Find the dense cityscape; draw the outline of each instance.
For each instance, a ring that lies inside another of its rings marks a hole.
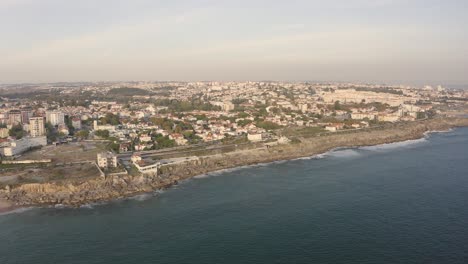
[[[429,86],[419,87],[340,83],[248,82],[118,82],[104,83],[68,83],[29,85],[4,85],[0,87],[1,93],[0,122],[1,154],[4,162],[21,161],[24,153],[38,151],[43,147],[52,145],[73,144],[77,145],[105,143],[101,153],[97,153],[97,164],[104,170],[119,166],[117,156],[128,157],[128,153],[134,153],[130,162],[121,161],[126,169],[137,168],[140,173],[156,173],[161,163],[161,159],[142,160],[140,153],[169,149],[176,151],[180,147],[239,144],[257,143],[266,144],[296,144],[301,142],[301,138],[316,136],[321,134],[375,127],[386,123],[407,122],[432,118],[450,106],[462,106],[468,103],[468,93],[464,90],[450,90],[441,86],[433,87]],[[53,156],[50,162],[58,162]],[[71,159],[66,162],[76,161]]]

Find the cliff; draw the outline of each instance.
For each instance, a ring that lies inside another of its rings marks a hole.
[[[353,147],[375,145],[421,138],[428,131],[439,131],[461,126],[468,126],[468,119],[456,118],[437,119],[398,124],[380,128],[325,135],[307,139],[301,139],[301,143],[295,144],[280,145],[268,148],[239,151],[216,155],[201,157],[197,160],[188,162],[184,164],[170,165],[162,167],[158,176],[110,176],[106,178],[97,178],[81,182],[65,183],[24,184],[13,188],[8,186],[0,192],[0,199],[6,200],[18,206],[56,204],[75,206],[93,202],[110,200],[162,188],[167,188],[178,181],[202,174],[218,170],[242,166],[296,158],[315,155],[340,147]]]

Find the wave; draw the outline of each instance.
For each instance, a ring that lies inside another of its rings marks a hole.
[[[90,204],[85,204],[80,206],[81,209],[94,209],[94,208],[96,204],[92,203],[88,203]]]
[[[129,200],[138,201],[140,202],[148,200],[155,196],[155,194],[151,193],[143,193],[145,194],[141,194],[126,198]]]
[[[215,177],[223,175],[226,173],[234,172],[239,170],[251,168],[266,167],[272,164],[279,164],[284,163],[289,161],[291,160],[280,160],[276,161],[266,162],[254,164],[241,166],[230,168],[218,170],[215,171],[202,174],[192,177],[194,179],[202,179],[210,177]]]
[[[0,216],[8,215],[12,214],[16,214],[23,213],[27,211],[28,211],[38,208],[36,207],[21,207],[19,208],[18,208],[11,210],[0,213]]]
[[[233,172],[237,170],[239,170],[250,167],[254,167],[250,165],[248,166],[243,166],[232,168],[219,170],[198,175],[193,177],[195,179],[202,179],[210,177],[214,177],[219,176],[226,173]]]
[[[413,140],[409,140],[398,142],[384,144],[372,146],[359,147],[359,149],[364,150],[373,151],[377,151],[390,150],[400,148],[405,148],[410,147],[424,143],[428,141],[426,137],[422,138]]]
[[[328,153],[327,153],[325,157],[346,158],[351,158],[356,157],[362,155],[356,151],[357,150],[353,148],[349,148],[347,149],[340,149],[332,151]]]
[[[452,132],[455,130],[452,128],[445,130],[438,130],[426,131],[424,134],[425,137],[430,136],[430,134],[439,133],[447,133]]]

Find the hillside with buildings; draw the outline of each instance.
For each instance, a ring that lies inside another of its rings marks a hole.
[[[0,188],[10,191],[26,184],[75,184],[80,185],[92,181],[147,181],[149,177],[153,183],[143,187],[148,188],[165,185],[178,179],[173,171],[187,175],[206,172],[198,167],[210,160],[218,160],[234,153],[256,157],[265,151],[288,149],[285,155],[275,154],[276,159],[302,156],[317,152],[308,148],[302,149],[309,142],[319,139],[334,139],[333,135],[359,138],[370,131],[392,131],[397,126],[408,127],[421,122],[442,123],[441,127],[451,126],[441,121],[466,113],[468,103],[468,93],[464,90],[453,90],[440,87],[418,87],[339,83],[245,82],[130,82],[126,83],[81,83],[72,85],[54,84],[29,85],[26,91],[14,86],[3,87],[0,99],[0,145],[1,165]],[[419,131],[403,136],[389,137],[375,142],[367,138],[359,139],[362,145],[391,141],[413,137],[423,132]],[[210,165],[208,170],[243,165],[241,161],[218,166]],[[325,150],[332,146],[348,145],[338,140],[317,148]],[[118,196],[143,190],[131,188],[110,196]],[[246,158],[250,163],[268,161],[260,158]],[[190,171],[181,172],[180,168],[185,168]],[[55,203],[46,199],[43,203]],[[170,179],[163,175],[171,175]]]

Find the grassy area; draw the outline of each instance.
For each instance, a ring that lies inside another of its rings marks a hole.
[[[326,132],[322,127],[305,127],[301,128],[288,128],[284,129],[281,131],[281,135],[288,137],[297,137],[308,138],[316,136],[321,133]]]
[[[24,167],[26,166],[8,165],[17,167],[9,167],[8,169],[1,172],[0,182],[7,182],[11,184],[41,183],[46,182],[67,182],[80,181],[86,179],[94,178],[100,175],[95,165],[90,163],[84,163],[84,164],[54,165],[49,164],[48,166],[41,165]]]
[[[31,151],[26,153],[20,157],[20,160],[37,159],[52,159],[54,163],[66,163],[73,162],[88,161],[95,160],[98,153],[103,151],[106,149],[106,145],[104,143],[84,142],[79,142],[77,143],[72,143],[55,146],[50,145],[46,146],[39,150]]]

